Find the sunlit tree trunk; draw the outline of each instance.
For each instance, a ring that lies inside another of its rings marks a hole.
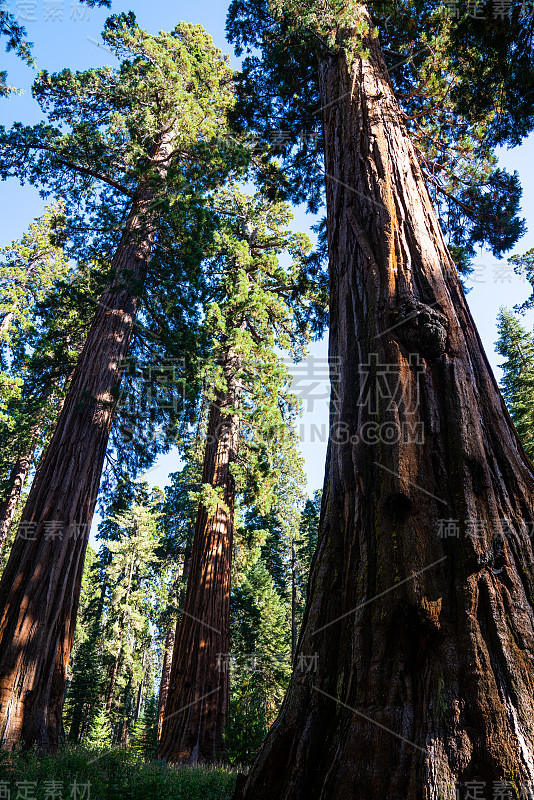
[[[101,298],[73,377],[51,441],[38,467],[22,517],[21,524],[0,584],[0,745],[9,750],[20,741],[26,748],[35,745],[44,750],[56,749],[63,737],[62,714],[67,666],[73,640],[85,553],[121,377],[119,364],[127,355],[137,308],[137,298],[151,254],[155,235],[156,221],[153,209],[154,187],[144,184],[137,193],[111,266],[115,280]],[[162,179],[165,174],[172,149],[171,133],[162,137],[154,155]]]
[[[494,782],[509,781],[515,798],[522,783],[534,780],[534,567],[527,525],[532,518],[532,470],[514,430],[486,358],[391,87],[377,40],[368,36],[369,60],[342,54],[324,57],[319,74],[323,110],[331,288],[330,352],[333,388],[330,437],[319,537],[292,681],[281,711],[247,779],[243,778],[235,796],[241,800],[375,800],[453,800],[456,782],[481,781],[485,786],[482,796],[493,797]],[[306,670],[316,653],[318,668]]]
[[[229,619],[235,488],[230,466],[236,460],[239,423],[237,412],[241,396],[240,361],[238,355],[230,349],[222,363],[228,389],[219,393],[210,408],[202,481],[216,491],[222,502],[213,501],[211,509],[201,502],[198,508],[184,608],[177,626],[170,680],[158,756],[173,763],[216,762],[225,756],[223,736],[229,697],[229,678],[226,660],[229,653]]]
[[[0,321],[0,337],[8,332],[11,326],[12,322],[14,318],[14,312],[9,310]]]

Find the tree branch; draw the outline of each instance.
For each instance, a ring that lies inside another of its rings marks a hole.
[[[134,198],[134,193],[129,190],[121,184],[110,177],[103,174],[96,170],[79,165],[63,157],[56,149],[46,145],[40,144],[31,144],[25,146],[26,148],[48,152],[55,156],[58,163],[71,169],[81,174],[90,176],[107,184],[118,190],[130,198]]]

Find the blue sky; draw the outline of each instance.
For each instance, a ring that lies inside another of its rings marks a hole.
[[[8,7],[26,27],[29,40],[34,42],[34,55],[38,67],[57,72],[66,66],[75,69],[83,69],[116,62],[108,52],[98,45],[103,24],[110,11],[106,9],[88,9],[74,0],[8,0]],[[490,254],[482,252],[476,259],[471,291],[468,300],[491,364],[499,376],[499,358],[494,351],[494,343],[497,337],[496,318],[500,305],[511,307],[527,298],[530,286],[506,267],[506,259],[499,262]],[[148,3],[133,1],[126,4],[113,0],[113,12],[134,10],[140,25],[152,33],[171,29],[181,20],[202,24],[224,52],[231,54],[231,48],[225,40],[225,20],[227,4],[213,0],[197,0],[193,3],[152,0]],[[35,217],[42,212],[44,203],[35,189],[20,186],[14,181],[0,183],[0,247],[20,236]],[[24,94],[0,101],[0,124],[8,126],[16,120],[33,125],[40,117],[39,108],[31,96],[30,88],[35,74],[10,53],[3,56],[1,69],[8,68],[8,82],[22,89]],[[512,171],[518,170],[523,187],[523,213],[529,229],[513,252],[523,253],[534,246],[534,135],[520,147],[499,153],[501,165]],[[323,433],[327,424],[327,404],[325,400],[315,400],[301,422],[305,440],[303,446],[310,493],[323,485],[325,446]],[[176,453],[161,456],[156,467],[146,477],[152,483],[165,486],[167,474],[178,468]],[[308,230],[311,220],[298,208],[295,219],[295,229]],[[323,361],[327,356],[326,341],[313,345],[312,354]],[[311,425],[315,425],[315,441],[310,441]],[[232,56],[232,65],[238,65]]]

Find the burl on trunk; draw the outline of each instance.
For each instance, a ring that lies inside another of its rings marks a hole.
[[[517,798],[523,783],[534,780],[534,721],[533,554],[527,526],[532,518],[532,470],[512,425],[481,344],[396,102],[376,38],[367,36],[368,59],[338,54],[322,61],[319,76],[323,107],[331,287],[331,351],[333,385],[330,438],[319,539],[292,681],[280,713],[250,773],[235,794],[241,800],[377,800],[438,800],[466,795],[466,782],[481,781],[490,794],[501,780]],[[297,666],[316,662],[299,658],[317,654],[318,669],[308,673]]]

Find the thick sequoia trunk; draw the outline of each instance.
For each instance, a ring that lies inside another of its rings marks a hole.
[[[158,741],[160,740],[165,711],[166,703],[169,692],[171,673],[172,658],[174,647],[177,622],[171,622],[165,638],[164,654],[158,699],[157,722]],[[178,620],[185,597],[185,588],[187,584],[191,560],[191,548],[187,547],[184,553],[184,559],[181,577],[182,585],[178,598]]]
[[[369,40],[370,59],[349,65],[345,56],[332,56],[319,67],[324,119],[331,282],[331,358],[335,360],[330,438],[319,537],[297,657],[317,654],[317,672],[296,669],[280,714],[249,775],[236,792],[238,800],[376,800],[431,800],[491,796],[499,781],[510,782],[510,797],[518,797],[521,784],[534,780],[534,721],[533,554],[526,524],[532,519],[532,470],[514,431],[474,325],[389,82],[377,40]]]
[[[127,354],[137,307],[136,296],[151,254],[155,232],[151,206],[154,192],[147,185],[136,194],[120,243],[111,264],[114,281],[101,299],[76,368],[52,439],[40,462],[22,517],[21,524],[0,583],[0,743],[5,750],[21,742],[27,747],[35,745],[43,749],[56,749],[63,736],[62,713],[67,665],[72,646],[85,553],[113,416],[116,395],[121,379],[119,365]],[[162,178],[167,167],[172,141],[168,134],[161,142],[154,157]]]
[[[231,472],[231,464],[236,459],[239,421],[236,411],[240,401],[241,390],[239,357],[231,350],[222,363],[228,390],[218,394],[210,409],[202,481],[218,492],[223,502],[209,509],[201,502],[198,507],[184,609],[178,622],[172,662],[169,692],[167,699],[158,756],[172,763],[216,762],[225,756],[223,736],[229,697],[229,677],[228,673],[231,560],[233,543],[234,481]]]
[[[0,556],[2,555],[3,549],[12,524],[13,518],[32,464],[37,444],[36,437],[37,431],[33,431],[34,435],[26,453],[18,458],[11,472],[8,487],[5,498],[0,504]]]

